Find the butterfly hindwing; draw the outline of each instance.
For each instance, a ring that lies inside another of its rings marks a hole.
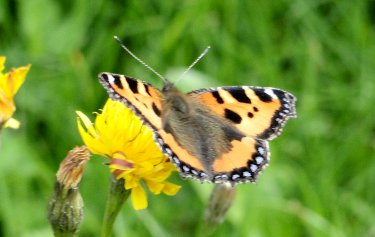
[[[266,140],[270,140],[278,136],[288,118],[296,116],[295,107],[295,97],[291,94],[285,91],[279,89],[244,86],[239,87],[223,87],[203,89],[190,92],[189,95],[198,99],[218,115],[227,119],[235,127],[249,136]]]
[[[206,181],[218,183],[234,183],[254,182],[261,171],[268,165],[269,155],[268,142],[263,140],[255,139],[251,137],[244,137],[239,140],[233,140],[231,143],[231,148],[229,152],[223,154],[214,161],[212,165],[213,172],[211,176],[204,171],[204,167],[200,160],[193,156],[185,149],[178,144],[172,135],[160,129],[156,134],[155,140],[159,145],[161,149],[177,167],[182,177],[188,177],[197,179],[201,181]]]
[[[167,133],[163,130],[158,130],[154,135],[154,139],[157,143],[165,155],[172,161],[179,171],[181,176],[185,178],[185,177],[189,177],[201,180],[202,181],[210,181],[208,176],[204,170],[203,165],[199,159],[193,156],[184,148],[180,146],[173,136],[169,133]]]
[[[234,183],[255,182],[257,177],[268,164],[270,153],[269,155],[268,141],[261,140],[246,136],[239,140],[233,140],[231,143],[232,149],[228,152],[223,154],[214,161],[213,166],[214,174],[213,178],[213,182],[218,183],[223,183],[228,182],[234,184]]]

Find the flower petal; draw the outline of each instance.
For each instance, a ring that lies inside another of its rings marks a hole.
[[[156,195],[160,194],[163,189],[165,185],[164,183],[160,182],[155,182],[148,180],[146,182],[148,188],[152,193]]]
[[[135,210],[141,210],[147,208],[148,205],[146,193],[142,186],[138,186],[132,189],[131,194],[131,198],[133,206]]]
[[[76,111],[76,113],[78,116],[78,122],[82,121],[83,124],[88,133],[92,136],[96,138],[99,135],[96,132],[93,124],[87,116],[80,111]],[[81,126],[82,128],[84,127],[82,126]],[[79,125],[80,127],[80,122]]]
[[[79,119],[77,119],[77,121],[78,129],[82,139],[91,152],[91,153],[95,154],[99,154],[106,155],[106,152],[104,148],[103,149],[103,144],[97,139],[92,136],[85,128],[83,128],[82,124],[81,124]]]
[[[20,122],[17,120],[13,118],[11,118],[7,120],[4,125],[4,128],[8,128],[17,129],[20,127]]]
[[[4,66],[6,59],[6,57],[2,56],[0,56],[0,73],[4,70]]]
[[[132,174],[130,174],[124,177],[125,179],[125,189],[131,189],[137,187],[141,185],[140,183],[140,179],[139,177]]]
[[[168,182],[165,182],[165,185],[163,189],[163,193],[167,195],[172,196],[174,195],[180,190],[181,186]]]
[[[17,92],[21,86],[24,82],[26,78],[26,74],[27,74],[31,66],[32,65],[28,65],[26,66],[21,67],[14,69],[13,68],[10,72],[10,76],[12,80],[11,85],[12,83],[12,96],[14,96]]]
[[[14,113],[16,109],[13,98],[16,93],[21,86],[25,82],[26,75],[29,70],[31,66],[30,65],[22,67],[11,69],[11,71],[3,74],[4,66],[6,59],[5,57],[0,57],[0,126],[2,127],[6,125],[8,127],[15,127],[19,126],[19,123],[16,123],[15,120],[8,121]]]

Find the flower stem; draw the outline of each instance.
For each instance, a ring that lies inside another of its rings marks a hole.
[[[101,237],[110,237],[112,234],[113,225],[116,218],[122,206],[125,201],[129,197],[130,191],[131,190],[125,190],[124,185],[124,181],[123,179],[117,180],[113,177],[112,177],[110,182],[110,186],[107,200],[105,212],[102,227],[101,233]]]

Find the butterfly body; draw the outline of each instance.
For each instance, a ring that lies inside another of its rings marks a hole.
[[[295,109],[295,97],[289,93],[278,89],[243,86],[233,87],[222,87],[197,90],[186,94],[181,92],[171,83],[167,81],[162,90],[158,89],[147,83],[122,75],[102,72],[99,76],[100,81],[107,90],[111,98],[122,102],[130,108],[152,129],[155,141],[163,151],[177,167],[182,177],[191,177],[204,181],[235,184],[245,182],[255,182],[258,175],[268,164],[269,156],[268,141],[278,136],[288,118],[296,116]]]

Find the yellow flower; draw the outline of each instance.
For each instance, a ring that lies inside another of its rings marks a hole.
[[[6,127],[19,128],[19,123],[16,119],[11,118],[16,109],[13,99],[14,96],[24,81],[27,73],[30,67],[30,65],[25,66],[14,69],[11,69],[11,71],[4,74],[2,73],[6,59],[6,58],[0,55],[0,127]]]
[[[176,194],[181,187],[165,180],[176,170],[174,165],[163,155],[153,140],[151,131],[126,106],[119,102],[108,100],[101,113],[98,113],[93,124],[88,117],[81,112],[77,111],[78,116],[78,128],[84,142],[92,153],[102,155],[111,159],[109,167],[116,179],[125,179],[125,190],[131,190],[131,198],[134,209],[139,210],[146,208],[148,206],[146,193],[143,187],[147,186],[149,191],[156,195],[162,193],[172,196]]]

